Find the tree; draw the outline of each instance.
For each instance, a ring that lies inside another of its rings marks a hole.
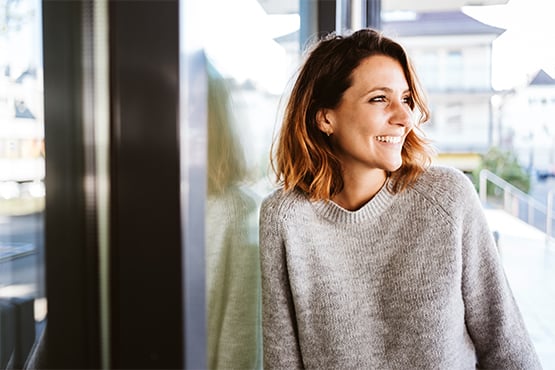
[[[515,154],[509,151],[502,150],[496,147],[492,147],[482,157],[481,165],[478,168],[474,170],[473,175],[475,185],[478,186],[479,180],[479,174],[482,169],[486,169],[490,171],[503,179],[524,192],[528,193],[530,189],[530,175],[521,167]]]

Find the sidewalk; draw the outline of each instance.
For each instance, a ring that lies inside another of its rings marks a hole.
[[[499,232],[499,249],[507,277],[525,320],[528,329],[545,370],[555,370],[555,240],[546,245],[546,238],[544,233],[533,227],[501,210],[484,209],[491,230]]]

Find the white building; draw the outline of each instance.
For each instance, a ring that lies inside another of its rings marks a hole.
[[[517,155],[521,164],[526,167],[532,172],[555,174],[555,80],[544,71],[540,69],[526,86],[516,88],[500,100],[502,104],[500,109],[499,124],[503,139],[503,143]]]
[[[492,143],[494,125],[492,112],[491,99],[495,92],[492,87],[492,42],[505,30],[484,24],[458,10],[427,13],[405,12],[392,12],[384,14],[383,27],[385,33],[400,41],[406,48],[414,63],[422,83],[427,93],[432,114],[431,121],[424,126],[424,130],[432,141],[440,154],[439,161],[444,161],[470,172],[478,162],[478,154],[485,153]]]

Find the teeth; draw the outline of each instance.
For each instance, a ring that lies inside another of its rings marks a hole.
[[[401,142],[401,137],[397,136],[377,136],[376,139],[381,142],[393,143],[396,144]]]

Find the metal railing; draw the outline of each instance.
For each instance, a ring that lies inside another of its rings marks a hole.
[[[552,237],[553,218],[553,202],[555,194],[555,190],[550,190],[547,195],[547,203],[546,222],[546,226],[547,242],[549,242]]]
[[[495,204],[495,202],[488,202],[488,182],[496,186],[493,190],[501,193],[502,205],[503,210],[545,233],[547,243],[552,237],[553,219],[554,221],[553,211],[554,191],[549,191],[547,198],[547,204],[542,203],[514,186],[505,180],[488,170],[485,169],[480,171],[479,178],[479,193],[482,204]],[[538,212],[543,217],[537,217]]]

